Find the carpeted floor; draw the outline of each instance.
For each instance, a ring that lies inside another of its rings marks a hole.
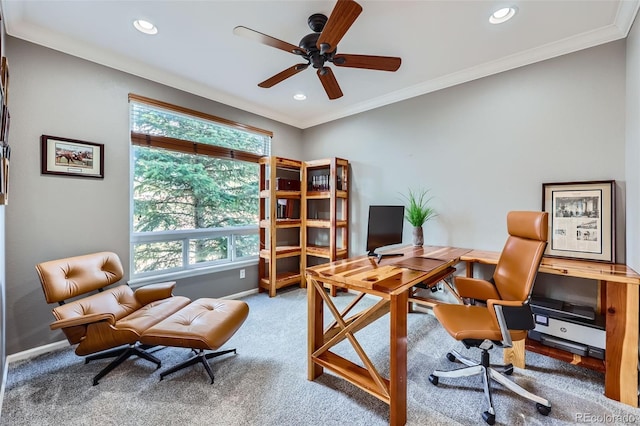
[[[92,378],[109,360],[97,360],[87,364],[68,348],[9,365],[8,378],[0,421],[0,425],[278,425],[388,425],[388,405],[329,373],[312,382],[307,380],[306,293],[303,289],[280,290],[276,299],[259,293],[245,298],[250,307],[250,314],[244,325],[224,347],[237,347],[238,355],[227,355],[211,361],[216,383],[211,384],[202,366],[197,365],[173,374],[161,381],[153,363],[137,359],[129,360],[104,378],[97,387],[91,385]],[[585,423],[640,424],[640,411],[603,397],[603,375],[540,355],[527,353],[527,370],[515,369],[512,379],[533,392],[549,399],[553,407],[548,418],[538,414],[534,404],[495,385],[496,424],[513,425],[555,425]],[[442,379],[438,388],[429,383],[428,376],[433,369],[452,369],[461,365],[446,361],[445,354],[452,349],[459,349],[477,359],[477,350],[467,351],[447,334],[430,314],[409,314],[408,359],[408,425],[465,425],[484,424],[480,416],[486,408],[480,378]],[[388,315],[356,334],[358,339],[383,375],[388,375]],[[163,348],[154,352],[163,362],[163,369],[191,355],[187,349]],[[340,344],[341,355],[356,360],[355,354],[346,341]],[[354,296],[341,292],[336,301],[343,306]],[[492,359],[499,362],[502,353],[495,351]]]

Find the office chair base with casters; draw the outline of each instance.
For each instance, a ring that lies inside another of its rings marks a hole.
[[[490,364],[489,350],[493,348],[492,342],[486,340],[478,346],[482,351],[480,364],[454,351],[447,353],[447,360],[454,362],[457,360],[466,365],[466,366],[459,369],[448,371],[435,370],[429,377],[429,381],[436,386],[439,384],[439,377],[452,378],[466,377],[477,375],[482,375],[485,395],[489,409],[481,414],[486,424],[493,425],[495,422],[495,412],[491,392],[491,378],[515,393],[536,403],[536,407],[539,413],[546,416],[551,412],[551,405],[549,401],[528,391],[506,377],[502,374],[511,375],[513,371],[513,366],[509,364],[501,367],[505,370],[502,373]]]
[[[230,353],[236,354],[236,349],[232,349],[220,351],[216,352],[206,353],[201,349],[197,351],[193,350],[196,354],[187,360],[160,373],[160,379],[161,381],[164,377],[177,371],[193,365],[199,362],[203,365],[211,380],[211,384],[215,383],[214,382],[214,375],[209,364],[207,360]]]
[[[92,384],[95,386],[99,384],[99,380],[126,360],[132,356],[137,356],[156,364],[156,369],[161,368],[161,362],[159,359],[145,351],[142,345],[137,345],[133,344],[126,347],[107,351],[89,356],[85,358],[85,364],[96,359],[102,359],[116,356],[116,358],[112,361],[95,376],[94,376]]]
[[[458,361],[468,366],[474,366],[479,365],[477,361],[467,357],[455,350],[453,350],[445,355],[450,362],[454,362]],[[510,364],[490,364],[490,368],[499,369],[502,374],[510,376],[513,372],[513,364],[509,363]],[[465,345],[467,349],[474,347],[479,347],[484,341],[473,344],[468,344],[467,341],[462,341]],[[500,346],[497,341],[492,343],[497,344]]]

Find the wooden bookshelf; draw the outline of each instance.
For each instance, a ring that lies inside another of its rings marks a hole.
[[[349,181],[349,161],[339,158],[331,158],[303,162],[302,208],[303,228],[302,237],[303,253],[302,260],[303,271],[307,267],[348,257]],[[336,288],[330,285],[331,295],[336,296]]]
[[[299,283],[301,287],[305,287],[303,272],[307,267],[348,257],[348,208],[349,194],[348,187],[349,161],[338,158],[332,158],[305,162],[278,157],[265,157],[260,160],[260,213],[259,225],[260,247],[259,274],[259,291],[268,291],[271,297],[275,296],[277,289]],[[336,294],[335,288],[331,288],[332,295]],[[292,244],[292,240],[296,240],[296,244]]]
[[[268,291],[270,297],[274,297],[278,289],[296,284],[305,285],[301,273],[301,260],[302,256],[301,233],[303,222],[301,215],[301,194],[300,185],[302,173],[302,162],[280,157],[265,157],[259,160],[260,171],[259,204],[259,236],[260,246],[258,291]]]

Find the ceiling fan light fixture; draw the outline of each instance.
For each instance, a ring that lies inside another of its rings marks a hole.
[[[134,27],[139,31],[145,34],[152,35],[158,34],[158,30],[156,26],[150,22],[146,21],[147,20],[138,19],[133,22]]]
[[[302,101],[307,99],[307,96],[303,93],[296,93],[293,97],[294,99],[298,101]]]
[[[513,7],[507,7],[501,8],[495,11],[489,18],[489,22],[492,24],[500,24],[505,22],[509,20],[514,17],[517,11],[517,8],[512,6]]]

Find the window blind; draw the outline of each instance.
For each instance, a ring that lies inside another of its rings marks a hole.
[[[136,95],[130,93],[129,100],[131,106],[131,144],[139,146],[158,148],[190,154],[195,154],[257,163],[260,157],[270,155],[272,132],[217,117],[204,113]]]

